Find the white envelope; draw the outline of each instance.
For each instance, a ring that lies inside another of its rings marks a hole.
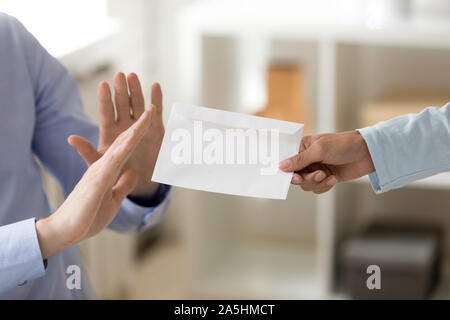
[[[293,174],[283,172],[278,169],[279,162],[298,153],[304,125],[296,123],[219,110],[176,103],[172,109],[154,171],[152,181],[192,189],[236,195],[277,199],[286,199],[291,179]]]

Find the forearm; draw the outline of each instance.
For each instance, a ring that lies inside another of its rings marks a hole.
[[[366,141],[376,171],[371,176],[372,183],[375,191],[381,192],[400,187],[410,182],[445,171],[450,170],[450,103],[441,108],[428,108],[416,115],[406,115],[365,128],[358,130]]]

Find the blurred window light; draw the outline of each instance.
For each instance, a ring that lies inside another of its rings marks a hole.
[[[410,0],[369,0],[367,3],[367,13],[366,26],[370,29],[381,29],[384,25],[407,18],[410,14],[410,10],[411,4]]]
[[[60,57],[96,42],[109,35],[117,31],[118,24],[108,16],[107,4],[108,0],[67,0],[63,1],[57,0],[0,0],[0,11],[15,17],[21,21],[49,52],[55,56]]]

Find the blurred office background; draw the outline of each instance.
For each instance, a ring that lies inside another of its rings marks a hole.
[[[305,123],[308,134],[349,130],[369,125],[404,113],[415,113],[430,105],[440,106],[449,101],[450,47],[450,0],[329,0],[302,1],[276,0],[208,0],[39,0],[0,0],[0,10],[19,18],[50,52],[61,60],[78,80],[87,111],[94,121],[98,120],[96,97],[97,83],[102,80],[111,81],[115,71],[136,72],[141,77],[147,100],[151,83],[159,80],[163,89],[166,122],[173,102],[190,103]],[[450,237],[450,175],[442,174],[381,195],[374,195],[367,178],[336,186],[332,192],[319,196],[291,187],[286,201],[245,198],[175,188],[170,209],[163,223],[138,235],[123,235],[107,231],[81,244],[92,281],[100,298],[152,299],[207,298],[274,298],[301,299],[358,297],[355,281],[365,284],[365,263],[384,261],[382,274],[395,288],[415,290],[424,298],[450,298],[450,291],[447,286]],[[408,236],[414,240],[384,236],[382,232],[368,238],[363,235],[375,224],[403,231],[425,227],[432,230],[432,237]],[[56,184],[47,174],[44,179],[51,201],[57,205],[63,200]],[[433,286],[436,268],[440,271],[437,285]],[[356,278],[347,276],[359,272]]]

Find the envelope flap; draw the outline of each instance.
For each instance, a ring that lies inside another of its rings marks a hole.
[[[303,124],[279,120],[270,119],[246,114],[238,114],[233,112],[190,105],[177,103],[173,104],[172,112],[193,120],[200,120],[218,124],[229,127],[241,128],[266,129],[278,129],[280,133],[289,134],[293,134],[303,129]]]

